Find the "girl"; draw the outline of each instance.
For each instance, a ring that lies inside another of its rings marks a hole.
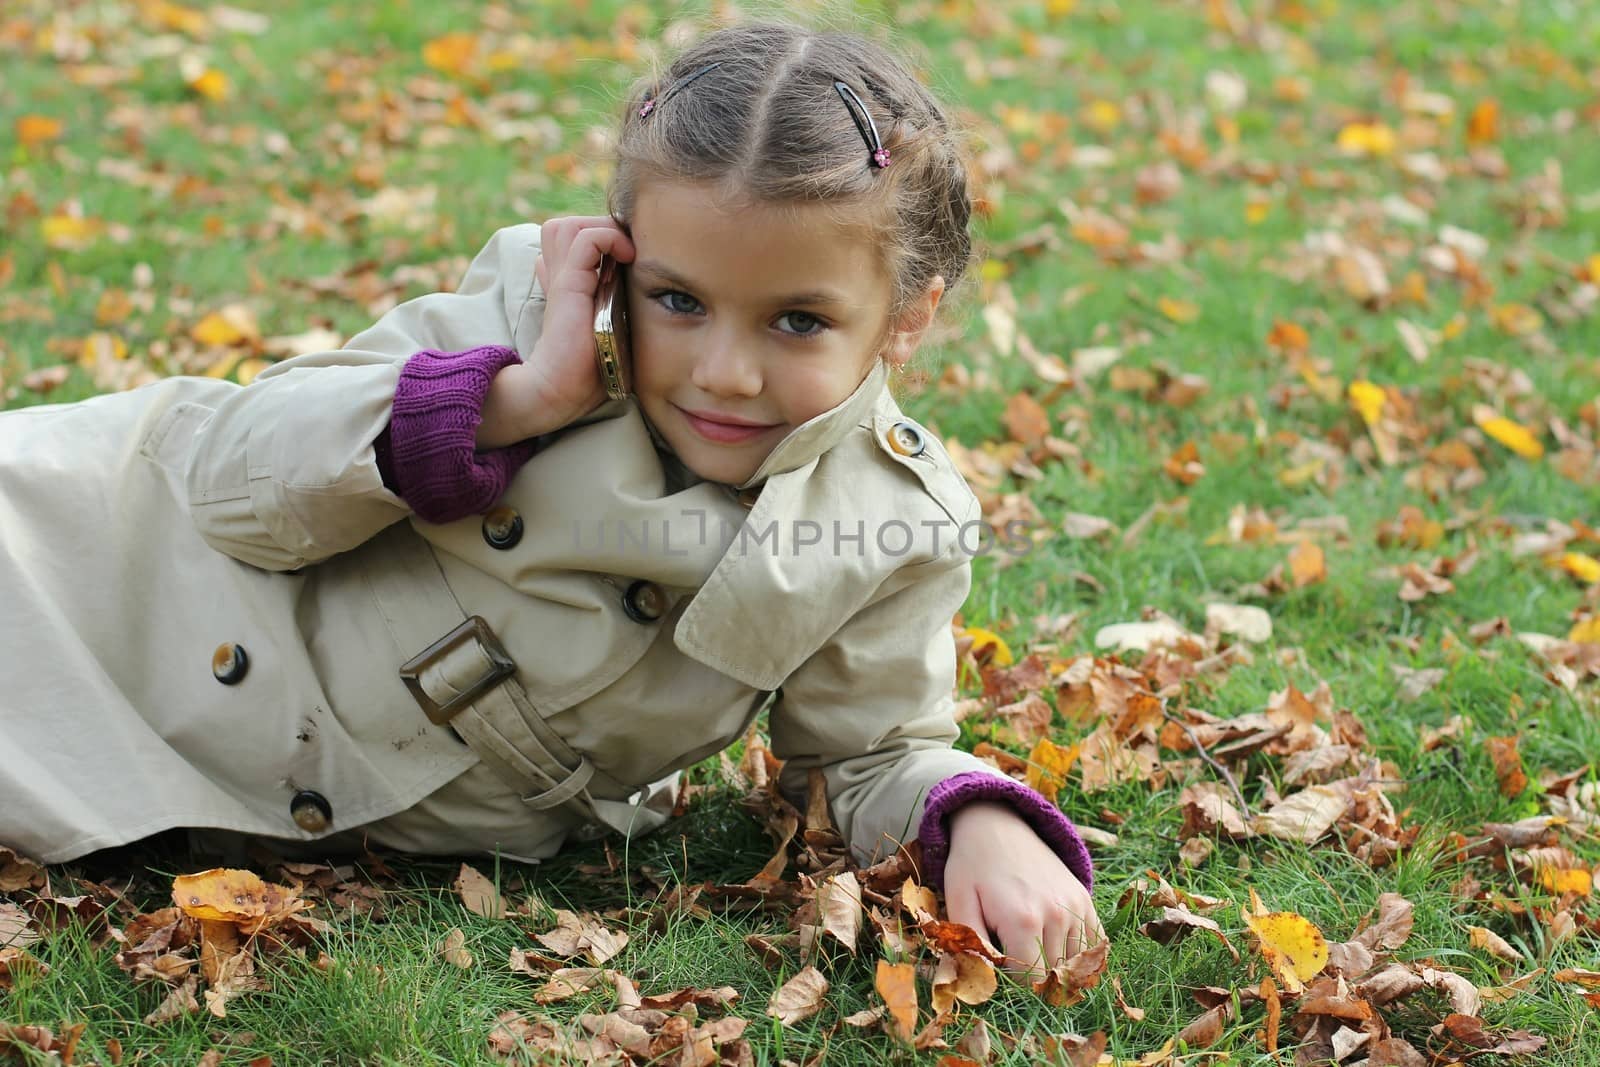
[[[911,356],[969,256],[966,178],[945,112],[899,62],[862,37],[756,23],[711,34],[630,95],[606,215],[515,226],[495,233],[454,292],[409,301],[338,350],[284,361],[248,385],[176,377],[124,394],[0,415],[0,843],[53,863],[174,827],[206,827],[301,841],[368,842],[424,853],[496,852],[529,859],[552,855],[572,833],[647,830],[662,822],[677,770],[727,745],[766,707],[788,794],[803,799],[811,771],[821,772],[836,821],[863,863],[920,837],[928,880],[944,886],[951,918],[992,934],[1020,965],[1052,964],[1103,935],[1089,898],[1090,861],[1075,828],[1052,804],[951,745],[954,653],[948,622],[967,596],[978,506],[939,442],[898,410],[884,383]],[[608,401],[593,356],[597,270],[604,255],[628,265],[634,395]]]

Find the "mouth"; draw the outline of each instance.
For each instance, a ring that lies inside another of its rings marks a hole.
[[[762,424],[714,412],[697,412],[679,408],[691,428],[704,439],[721,444],[740,443],[754,439],[776,429],[779,424]]]

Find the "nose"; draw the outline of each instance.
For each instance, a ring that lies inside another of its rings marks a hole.
[[[732,330],[714,330],[707,333],[704,346],[695,362],[691,377],[694,385],[711,395],[753,397],[759,394],[762,384],[758,355],[753,355],[753,349]]]

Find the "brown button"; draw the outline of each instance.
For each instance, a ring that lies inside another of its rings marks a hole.
[[[898,454],[910,457],[920,455],[926,447],[922,432],[915,424],[908,421],[900,421],[891,426],[886,435],[886,440],[890,448]]]
[[[487,513],[483,521],[482,532],[484,539],[491,547],[501,550],[507,550],[520,543],[524,530],[524,522],[519,513],[511,507],[501,506],[493,509]]]
[[[314,791],[303,790],[295,794],[290,804],[290,813],[293,820],[302,830],[311,833],[320,833],[325,831],[331,826],[333,817],[331,806],[324,796]]]
[[[224,685],[235,685],[244,679],[249,667],[249,658],[244,648],[237,644],[230,642],[218,646],[214,653],[212,666],[214,677]]]
[[[657,621],[666,610],[667,599],[664,593],[657,584],[643,580],[639,580],[632,583],[625,592],[622,601],[625,612],[633,621],[643,624]]]

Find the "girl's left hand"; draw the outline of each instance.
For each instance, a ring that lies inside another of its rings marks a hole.
[[[970,926],[986,941],[992,930],[1013,965],[1035,977],[1056,963],[1098,943],[1106,936],[1087,890],[1029,825],[1006,804],[987,801],[968,803],[950,817],[950,846],[945,871],[945,897],[950,920]]]

